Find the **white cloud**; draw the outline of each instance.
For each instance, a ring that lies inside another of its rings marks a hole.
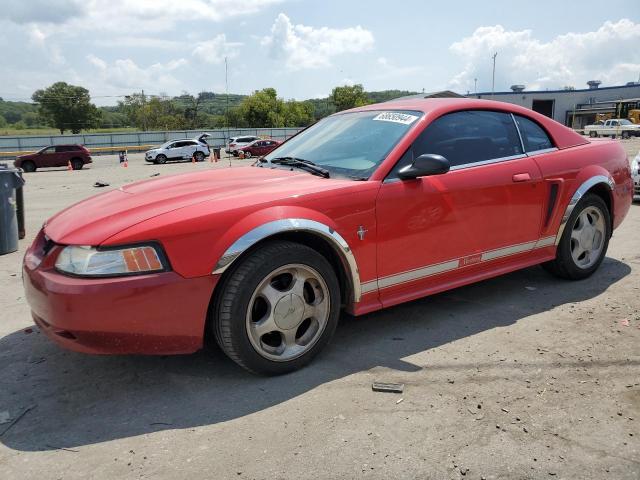
[[[109,0],[8,0],[8,4],[0,10],[0,17],[19,24],[38,23],[56,24],[60,27],[75,19],[80,20],[74,24],[79,28],[123,31],[123,23],[134,25],[155,24],[156,29],[162,30],[188,19],[204,21],[208,20],[218,22],[238,16],[254,14],[271,5],[279,3],[283,0]]]
[[[125,59],[118,59],[110,64],[102,59],[90,53],[86,58],[98,71],[101,81],[112,87],[127,89],[139,89],[151,84],[159,91],[166,89],[172,90],[176,90],[181,86],[181,82],[179,81],[170,73],[188,65],[188,60],[182,58],[170,61],[164,64],[160,63],[156,63],[145,68],[141,67],[129,58]]]
[[[18,24],[37,23],[57,23],[64,22],[73,17],[82,16],[85,12],[85,6],[81,0],[4,0],[2,9],[0,9],[0,19],[4,18]]]
[[[287,15],[280,13],[271,28],[271,34],[263,38],[261,43],[268,48],[272,58],[283,59],[288,69],[293,70],[331,66],[332,57],[348,53],[358,53],[370,49],[374,43],[374,36],[370,31],[359,26],[341,29],[337,29],[326,27],[317,28],[306,26],[301,24],[293,25]]]
[[[492,54],[497,51],[496,68],[496,89],[505,89],[514,84],[525,84],[529,90],[549,88],[559,88],[569,85],[579,88],[586,88],[586,80],[601,79],[605,85],[617,85],[636,80],[640,71],[640,25],[628,19],[623,19],[616,22],[607,21],[594,32],[560,34],[546,43],[536,38],[531,30],[510,31],[499,25],[479,27],[472,35],[452,44],[449,50],[465,60],[465,68],[451,79],[449,86],[461,91],[473,90],[474,78],[478,78],[478,91],[488,91],[491,87]]]
[[[219,34],[211,40],[200,42],[198,42],[192,52],[192,55],[207,63],[220,64],[226,57],[232,58],[238,55],[238,47],[242,46],[242,43],[236,42],[228,42],[225,34]]]
[[[376,61],[378,65],[376,71],[372,74],[372,78],[379,79],[385,79],[400,78],[423,73],[425,69],[422,65],[408,66],[398,66],[385,57],[379,57]]]

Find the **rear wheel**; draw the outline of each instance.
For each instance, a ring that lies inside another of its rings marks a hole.
[[[594,138],[598,137],[598,136],[597,132],[593,131],[592,130],[589,134],[589,136],[592,138]]]
[[[84,163],[81,159],[75,158],[71,160],[71,165],[73,170],[81,170],[83,167]]]
[[[622,139],[629,139],[630,137],[630,133],[627,131],[623,131],[621,135]]]
[[[251,152],[249,151],[245,151],[244,153],[244,157],[247,158],[251,158],[252,156]]]
[[[203,152],[199,151],[198,151],[194,154],[196,162],[201,162],[203,161],[205,157]]]
[[[162,164],[166,163],[167,159],[166,155],[162,154],[160,154],[156,156],[155,161],[156,164]]]
[[[36,171],[36,166],[34,162],[30,161],[23,161],[21,164],[21,168],[22,168],[24,172],[32,172]]]
[[[610,215],[607,205],[600,196],[593,194],[586,194],[575,207],[566,225],[558,247],[555,260],[543,264],[544,268],[556,275],[563,278],[575,280],[586,278],[595,272],[605,257],[611,233],[611,224]]]
[[[339,284],[332,266],[322,255],[307,246],[290,242],[269,242],[237,263],[226,277],[214,303],[212,325],[217,342],[225,353],[239,365],[252,372],[271,375],[282,374],[301,368],[320,352],[333,335],[338,321],[341,302]]]

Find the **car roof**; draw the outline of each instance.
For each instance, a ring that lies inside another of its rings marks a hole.
[[[543,126],[552,137],[557,147],[561,149],[589,143],[587,139],[571,129],[548,117],[521,106],[504,102],[490,100],[466,98],[437,98],[421,99],[412,98],[394,100],[382,103],[368,105],[340,112],[332,115],[339,115],[350,112],[367,111],[411,110],[425,113],[423,121],[428,123],[445,114],[463,110],[490,110],[518,114],[534,120]]]

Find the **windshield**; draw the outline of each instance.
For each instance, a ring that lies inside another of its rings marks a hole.
[[[263,158],[269,161],[282,157],[290,157],[309,161],[329,171],[332,176],[341,176],[361,178],[368,178],[385,158],[391,150],[424,113],[415,111],[367,111],[334,115],[324,119],[300,133]]]
[[[630,121],[626,119],[622,119],[621,121],[620,119],[620,124],[623,125],[633,125],[633,122]]]

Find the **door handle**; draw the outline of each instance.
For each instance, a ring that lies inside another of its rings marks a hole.
[[[517,174],[514,174],[512,178],[514,183],[515,182],[523,182],[530,181],[531,177],[529,173],[521,173]]]

